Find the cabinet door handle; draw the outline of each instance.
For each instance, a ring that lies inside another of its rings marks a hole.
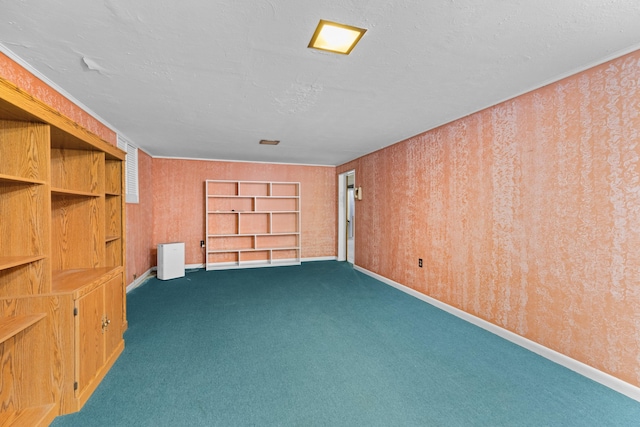
[[[102,330],[103,335],[104,333],[108,328],[108,327],[111,322],[112,321],[105,316],[102,319],[102,326],[101,324]]]

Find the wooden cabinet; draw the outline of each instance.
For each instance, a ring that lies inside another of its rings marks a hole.
[[[124,347],[123,332],[126,328],[124,273],[125,262],[123,175],[124,153],[0,78],[0,362],[3,368],[0,395],[0,425],[48,425],[55,415],[76,411],[84,404]]]
[[[205,185],[206,202],[205,206],[207,270],[288,265],[301,264],[300,222],[300,184],[296,182],[271,182],[206,180]]]
[[[75,354],[67,356],[73,360],[76,373],[73,387],[67,387],[64,402],[70,411],[81,408],[93,392],[106,372],[113,364],[125,346],[122,337],[124,329],[123,309],[124,289],[122,275],[117,275],[80,297],[72,296],[75,316],[74,329]]]

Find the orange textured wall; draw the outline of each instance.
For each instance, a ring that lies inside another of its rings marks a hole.
[[[153,222],[152,167],[152,158],[142,150],[138,150],[138,170],[139,204],[126,204],[126,221],[127,225],[126,246],[127,267],[126,276],[126,284],[130,283],[156,265],[156,260],[151,249],[153,234],[152,226]]]
[[[204,249],[200,248],[199,242],[205,239],[204,206],[204,181],[208,179],[231,180],[301,182],[301,234],[302,258],[325,257],[332,257],[336,255],[336,206],[337,194],[335,168],[330,167],[195,160],[165,159],[154,158],[153,163],[153,247],[160,243],[180,241],[185,242],[186,264],[201,264],[205,262]]]
[[[2,53],[0,53],[0,76],[56,110],[96,135],[113,145],[117,145],[117,137],[116,133],[77,106],[65,97],[37,78],[28,71]]]
[[[356,204],[356,264],[526,337],[640,387],[640,52],[636,52],[517,98],[368,155],[337,168],[338,174],[355,168],[357,185],[363,187],[363,200]],[[418,258],[424,258],[424,268],[418,268]]]

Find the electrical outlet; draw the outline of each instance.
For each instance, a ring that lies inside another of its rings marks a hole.
[[[203,240],[200,241],[200,245],[203,249],[205,246],[205,241]]]
[[[423,266],[423,262],[422,258],[419,258],[418,263],[418,265],[421,269]]]

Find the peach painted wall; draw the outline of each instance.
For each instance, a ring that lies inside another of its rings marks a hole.
[[[14,61],[2,53],[0,53],[0,76],[49,106],[101,138],[113,145],[117,145],[117,134],[59,93],[43,82]]]
[[[199,242],[205,239],[204,206],[204,181],[208,179],[229,180],[301,182],[301,234],[302,258],[325,257],[334,257],[336,253],[337,186],[334,167],[309,166],[196,160],[166,159],[154,158],[153,163],[153,250],[160,243],[180,241],[185,242],[186,264],[203,264],[205,260],[204,249],[200,248]]]
[[[363,187],[363,199],[356,204],[356,264],[521,335],[640,387],[640,51],[613,61],[337,167],[337,174],[355,168],[357,186]],[[424,268],[418,268],[418,258],[424,258]]]
[[[126,219],[127,227],[126,254],[127,260],[126,283],[129,284],[156,265],[156,260],[151,251],[153,234],[153,213],[152,158],[139,148],[138,153],[138,170],[139,204],[126,203]]]

